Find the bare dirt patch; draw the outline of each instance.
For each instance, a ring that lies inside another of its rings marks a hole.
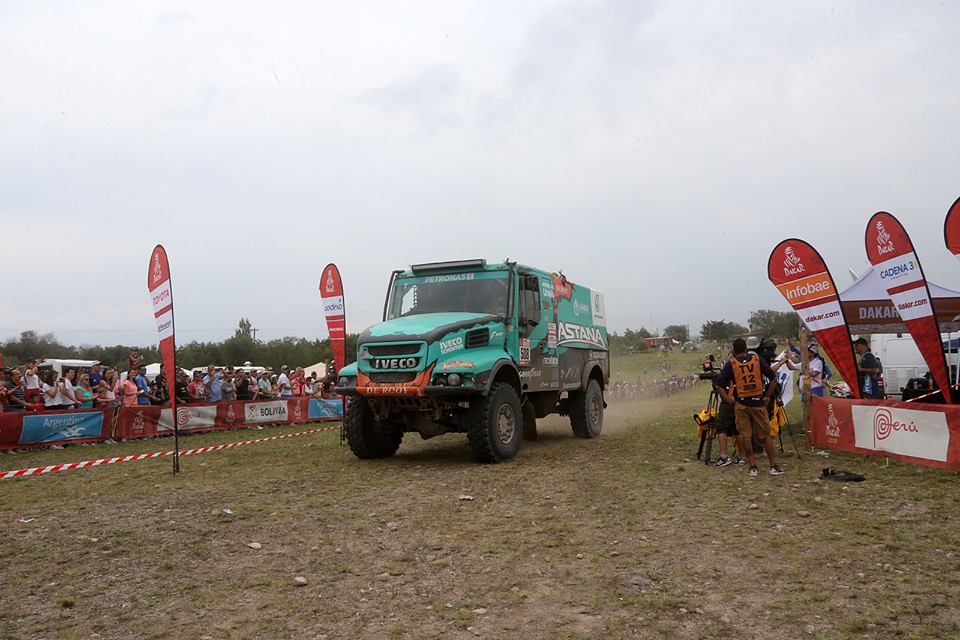
[[[357,461],[332,432],[185,459],[183,475],[172,478],[168,461],[134,463],[0,483],[0,559],[5,569],[0,591],[0,635],[15,638],[162,637],[261,638],[411,638],[452,637],[609,638],[956,637],[960,632],[958,608],[960,505],[956,475],[850,456],[785,458],[787,475],[749,480],[742,466],[718,470],[696,463],[691,415],[705,400],[701,389],[665,400],[611,406],[603,436],[590,442],[573,438],[564,419],[544,420],[537,443],[525,443],[518,459],[500,466],[475,465],[464,437],[451,435],[424,442],[408,436],[396,457],[382,461]],[[3,469],[159,449],[169,444],[155,441],[0,456]],[[846,485],[814,481],[827,464],[866,474],[868,482]],[[245,432],[191,437],[185,446],[249,438]],[[256,434],[298,430],[280,427]]]

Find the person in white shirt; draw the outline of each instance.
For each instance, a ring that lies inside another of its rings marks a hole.
[[[41,376],[42,382],[42,396],[45,410],[59,410],[61,407],[61,397],[59,385],[57,383],[57,373],[51,369],[43,372]]]
[[[59,387],[60,397],[59,401],[62,409],[71,409],[77,406],[77,401],[73,383],[77,372],[73,369],[69,367],[65,372],[59,383]]]
[[[41,386],[41,380],[38,371],[37,359],[30,359],[27,362],[23,375],[23,382],[25,390],[24,397],[28,404],[40,403],[42,393]],[[43,404],[47,405],[45,399]]]
[[[277,381],[280,397],[291,397],[293,396],[291,384],[288,375],[288,366],[284,364],[281,368],[281,373]]]
[[[824,361],[819,354],[817,345],[810,345],[808,348],[808,368],[811,385],[811,395],[820,397],[824,396],[823,379],[822,381]]]

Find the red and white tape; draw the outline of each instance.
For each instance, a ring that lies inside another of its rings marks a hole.
[[[170,450],[108,458],[91,460],[0,472],[0,479],[32,476],[68,470],[135,461],[171,456],[174,452]],[[194,455],[259,443],[307,435],[315,433],[340,429],[338,425],[281,435],[203,447],[180,451],[179,457]]]

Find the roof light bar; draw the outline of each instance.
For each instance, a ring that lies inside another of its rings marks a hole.
[[[411,265],[411,271],[416,274],[427,272],[443,270],[459,270],[482,269],[486,264],[486,260],[482,259],[475,259],[471,260],[466,260],[450,261],[427,263]]]

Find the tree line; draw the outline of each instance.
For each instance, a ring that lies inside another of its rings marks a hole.
[[[751,333],[764,337],[785,338],[799,335],[800,322],[799,315],[795,312],[783,312],[774,310],[762,309],[750,313],[747,326],[723,319],[706,321],[701,327],[699,335],[700,340],[722,342],[731,340],[737,336]],[[649,348],[644,339],[654,337],[644,326],[638,330],[626,329],[622,335],[615,332],[610,335],[610,348],[613,353],[620,353],[635,351],[644,351]],[[691,340],[689,325],[669,325],[662,330],[661,335],[685,343]]]
[[[266,341],[254,339],[248,319],[242,318],[234,336],[219,342],[191,342],[177,347],[177,365],[183,369],[209,365],[240,365],[248,361],[257,366],[262,366],[278,370],[284,363],[292,367],[308,366],[321,361],[328,361],[333,358],[330,341],[291,337],[285,337]],[[22,331],[19,337],[0,343],[4,366],[19,366],[31,358],[47,358],[97,360],[107,365],[125,368],[132,345],[103,346],[99,345],[64,345],[51,333],[41,334],[32,330]],[[346,339],[346,363],[355,361],[358,334],[347,334]],[[159,347],[139,347],[145,362],[161,362]]]
[[[277,370],[283,363],[292,366],[306,366],[333,358],[329,340],[316,340],[294,337],[286,337],[265,341],[254,339],[249,319],[241,318],[233,336],[220,342],[191,342],[177,348],[177,364],[183,369],[209,365],[238,365],[247,362]],[[19,366],[30,358],[71,358],[100,361],[105,364],[124,367],[132,345],[84,345],[76,346],[62,345],[52,333],[43,334],[27,329],[17,338],[0,343],[4,366]],[[736,336],[752,332],[764,337],[796,337],[801,323],[797,313],[758,309],[750,314],[748,322],[749,327],[722,319],[704,322],[700,330],[700,339],[721,342],[730,340]],[[654,337],[644,326],[638,330],[626,329],[622,335],[615,332],[610,334],[610,350],[615,354],[649,349],[643,339]],[[683,343],[690,341],[689,324],[665,326],[661,334]],[[348,334],[346,338],[346,362],[355,361],[358,334]],[[158,347],[140,348],[146,362],[159,362],[161,358]]]

